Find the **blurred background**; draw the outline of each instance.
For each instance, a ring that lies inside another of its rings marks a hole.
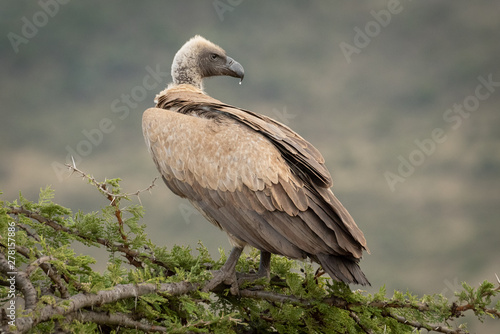
[[[382,1],[330,2],[276,1],[264,3],[236,0],[196,2],[150,1],[146,2],[45,0],[38,2],[4,2],[0,15],[1,118],[0,123],[0,187],[2,200],[14,200],[21,191],[25,197],[36,201],[40,189],[49,185],[56,190],[56,202],[76,210],[95,211],[107,203],[77,175],[70,176],[62,167],[73,155],[79,168],[99,179],[121,177],[124,192],[132,192],[147,187],[158,174],[142,138],[141,119],[144,110],[154,105],[154,96],[170,82],[170,65],[177,50],[196,33],[221,46],[246,69],[241,87],[235,78],[211,78],[204,85],[210,95],[224,102],[262,113],[287,124],[320,149],[334,178],[334,191],[364,232],[371,251],[362,261],[362,268],[372,282],[371,292],[385,284],[390,295],[394,289],[419,293],[441,293],[450,298],[463,280],[475,285],[500,273],[499,253],[500,177],[500,3],[495,1],[453,2]],[[151,239],[158,244],[196,244],[200,239],[217,258],[219,247],[230,249],[226,236],[158,181],[152,192],[140,196],[146,212],[143,222]]]

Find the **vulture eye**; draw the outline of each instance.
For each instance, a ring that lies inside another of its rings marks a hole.
[[[213,53],[211,54],[210,55],[210,60],[214,61],[218,59],[219,57],[217,54]]]

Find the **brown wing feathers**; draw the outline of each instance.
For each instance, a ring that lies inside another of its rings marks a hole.
[[[166,94],[157,98],[157,107],[169,110],[175,110],[180,113],[187,114],[196,114],[203,117],[212,118],[216,118],[225,116],[236,120],[269,138],[281,152],[286,160],[290,163],[291,168],[298,174],[306,174],[317,184],[322,187],[332,187],[332,179],[330,173],[324,165],[324,159],[320,152],[308,142],[288,127],[268,117],[254,113],[250,111],[230,106],[222,103],[205,95],[196,94],[191,92],[187,92],[184,94]]]

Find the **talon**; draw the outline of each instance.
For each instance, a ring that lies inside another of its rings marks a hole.
[[[230,291],[233,295],[239,294],[238,281],[237,281],[235,269],[237,261],[244,248],[234,247],[226,262],[221,269],[213,273],[214,277],[208,282],[202,290],[203,292],[207,292],[215,290],[218,287],[223,284],[231,286]]]
[[[237,279],[238,285],[239,286],[245,283],[250,283],[258,280],[264,278],[266,278],[267,283],[268,282],[270,281],[270,277],[266,273],[262,273],[256,272],[258,273],[252,273],[242,274],[238,273],[237,275]]]
[[[218,270],[213,273],[213,278],[203,287],[202,291],[205,292],[222,290],[226,286],[230,286],[230,290],[231,294],[235,295],[239,294],[239,290],[236,277],[236,273],[234,272],[231,273],[223,270]]]
[[[202,289],[203,292],[216,291],[220,291],[226,286],[230,286],[230,293],[233,295],[239,295],[239,285],[246,282],[252,282],[262,278],[266,278],[268,282],[270,279],[270,264],[271,254],[265,251],[261,251],[261,259],[258,271],[257,273],[247,274],[237,274],[235,270],[237,261],[243,249],[244,248],[234,247],[226,262],[220,270],[212,271],[213,277]]]

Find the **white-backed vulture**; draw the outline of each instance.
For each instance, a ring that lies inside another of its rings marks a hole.
[[[320,264],[333,280],[364,285],[370,284],[358,264],[364,250],[368,250],[364,236],[348,212],[331,191],[332,178],[319,151],[287,126],[260,114],[225,104],[207,95],[203,90],[202,80],[207,77],[224,75],[243,79],[244,71],[240,64],[226,55],[224,50],[200,36],[195,36],[183,45],[174,57],[172,71],[173,82],[155,98],[156,107],[146,110],[143,115],[143,131],[146,143],[154,161],[166,184],[176,195],[187,199],[212,223],[226,232],[234,248],[222,268],[207,286],[213,288],[221,283],[234,283],[236,262],[246,244],[261,250],[261,261],[258,275],[269,277],[270,252],[296,259],[308,258]]]

